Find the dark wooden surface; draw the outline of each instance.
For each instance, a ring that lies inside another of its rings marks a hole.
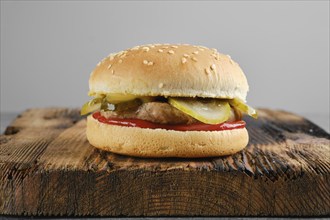
[[[325,216],[330,214],[330,135],[312,123],[296,115],[286,112],[263,109],[259,110],[260,119],[256,120],[245,118],[250,136],[250,143],[244,150],[234,155],[226,157],[195,159],[145,159],[122,156],[97,150],[90,146],[85,137],[85,119],[80,117],[77,109],[32,109],[23,113],[6,129],[5,134],[0,136],[0,214],[13,215],[122,216]]]

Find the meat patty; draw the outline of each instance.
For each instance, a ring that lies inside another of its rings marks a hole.
[[[199,121],[179,110],[175,108],[166,102],[148,102],[140,105],[123,110],[119,111],[120,110],[108,111],[101,111],[101,114],[107,118],[135,119],[139,119],[149,121],[154,123],[163,124],[190,124],[195,123]],[[232,109],[230,117],[228,121],[234,121],[238,117],[234,110]]]
[[[144,120],[151,121],[155,123],[164,124],[190,124],[198,122],[197,120],[190,116],[175,108],[169,104],[165,102],[148,102],[150,103],[145,103],[138,109],[137,114],[137,118]]]

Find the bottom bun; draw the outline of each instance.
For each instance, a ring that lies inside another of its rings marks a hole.
[[[103,150],[125,155],[141,157],[183,157],[187,158],[208,157],[221,156],[235,153],[243,149],[248,143],[248,131],[244,128],[220,131],[180,131],[160,129],[153,129],[113,125],[102,123],[95,119],[90,115],[87,119],[87,138],[91,145]]]

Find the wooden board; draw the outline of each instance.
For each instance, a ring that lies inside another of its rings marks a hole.
[[[250,136],[250,142],[247,148],[237,154],[226,157],[195,159],[145,159],[122,156],[96,150],[87,141],[85,135],[86,118],[81,118],[77,109],[31,109],[23,113],[11,124],[0,138],[0,213],[11,215],[119,216],[325,216],[330,214],[330,135],[312,123],[296,115],[282,111],[276,111],[264,109],[259,110],[260,119],[256,120],[245,118]]]

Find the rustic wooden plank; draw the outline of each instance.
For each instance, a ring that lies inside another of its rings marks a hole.
[[[55,139],[50,143],[45,151],[39,160],[40,166],[47,170],[65,169],[84,170],[88,170],[84,162],[86,159],[86,155],[90,155],[94,150],[94,149],[87,141],[85,132],[86,122],[85,120],[82,120],[77,123],[63,132]]]
[[[27,128],[58,128],[63,129],[69,127],[81,119],[78,109],[56,108],[45,108],[43,109],[29,109],[17,116],[17,117],[7,128],[5,132],[6,135],[11,135],[17,133],[21,130]]]
[[[221,215],[232,216],[322,216],[330,214],[330,145],[329,147],[330,135],[312,123],[296,115],[286,112],[263,109],[259,111],[260,117],[257,121],[245,118],[250,136],[250,142],[247,148],[237,154],[226,157],[191,159],[146,159],[123,156],[97,150],[88,144],[85,135],[85,120],[80,118],[78,110],[60,109],[34,109],[24,113],[9,126],[5,135],[0,136],[0,213],[4,214],[98,216],[172,216],[184,215],[193,216],[217,216]]]
[[[0,152],[0,162],[9,164],[17,169],[29,168],[47,147],[49,143],[65,129],[75,124],[80,118],[77,114],[77,110],[71,110],[63,108],[61,109],[42,109],[28,110],[21,115],[20,114],[14,122],[6,129],[5,134],[0,136],[0,141],[1,145]]]
[[[17,204],[23,201],[22,194],[17,193],[14,186],[22,184],[22,180],[27,176],[32,168],[37,164],[37,160],[52,140],[61,133],[64,129],[73,125],[80,118],[77,114],[77,110],[72,110],[64,108],[59,109],[31,109],[18,116],[7,128],[4,135],[0,135],[0,141],[1,145],[0,150],[0,180],[5,190],[0,191],[1,196],[0,205],[6,206],[10,206],[14,203]],[[13,193],[15,193],[16,197],[13,197]],[[6,181],[7,177],[10,181]]]

